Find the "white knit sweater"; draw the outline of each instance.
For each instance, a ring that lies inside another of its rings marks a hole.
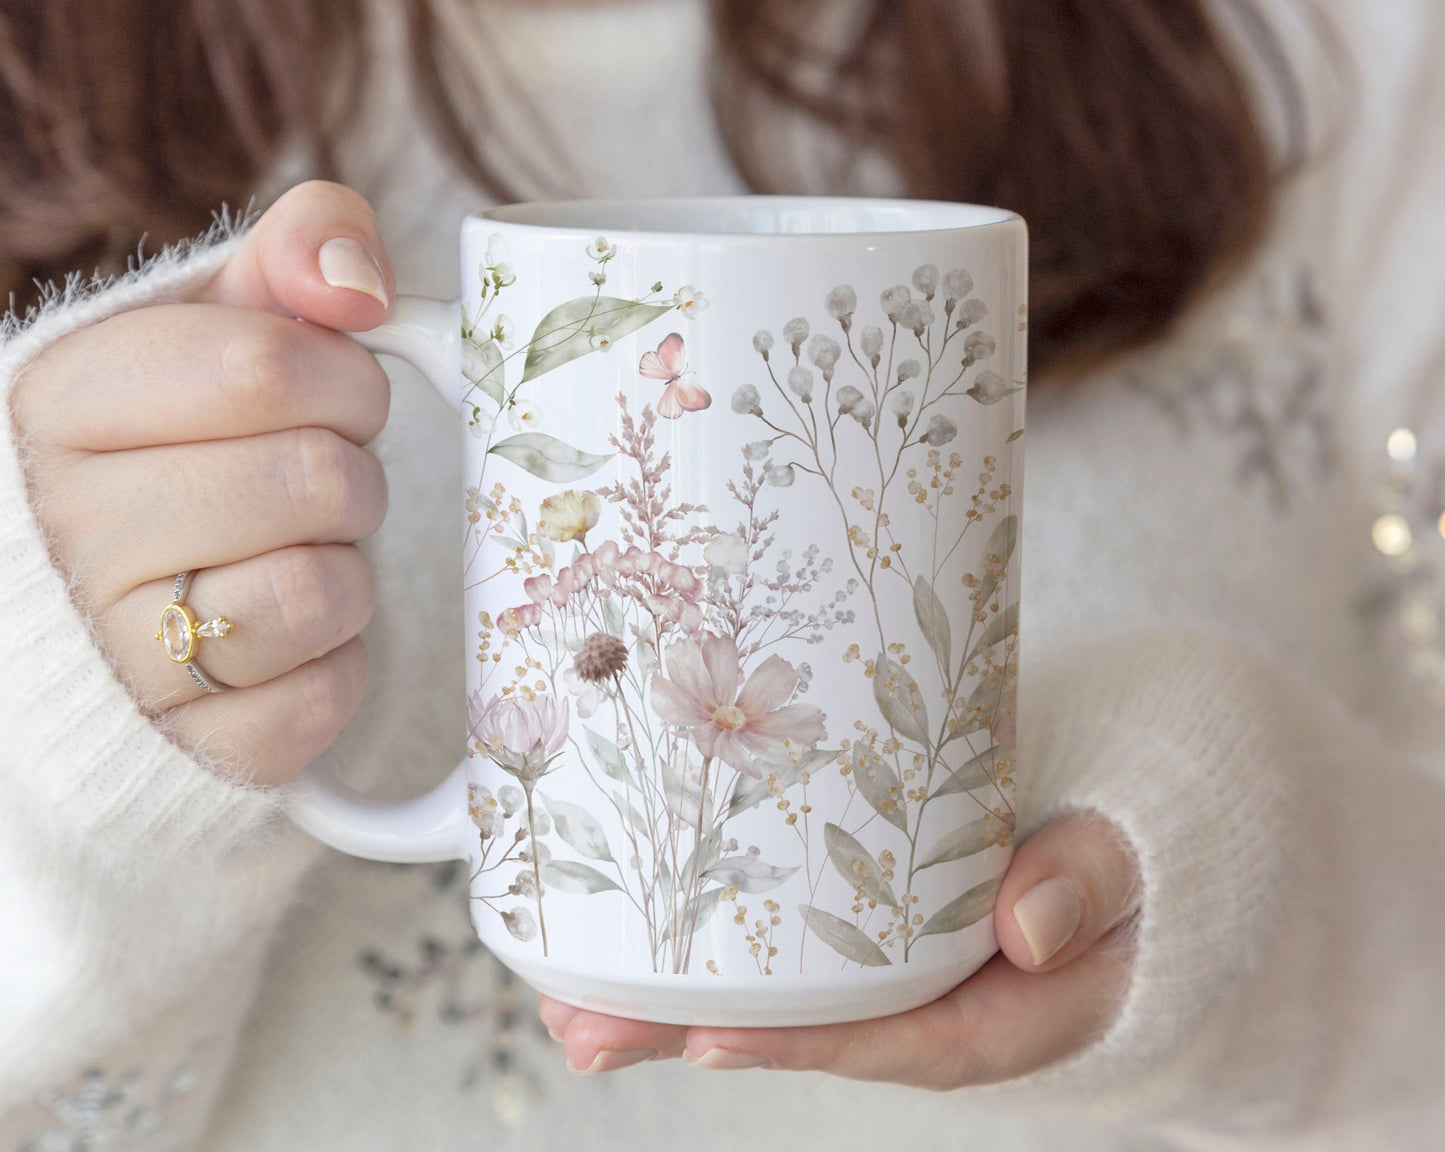
[[[1407,612],[1417,644],[1396,643],[1391,591],[1405,584],[1370,545],[1391,428],[1413,427],[1424,459],[1445,460],[1445,133],[1445,16],[1433,0],[1337,3],[1332,14],[1360,69],[1350,142],[1296,185],[1258,265],[1157,348],[1098,378],[1030,398],[1020,807],[1034,827],[1066,808],[1097,807],[1125,828],[1141,857],[1145,894],[1133,979],[1114,1026],[1082,1054],[1011,1085],[939,1096],[810,1076],[720,1075],[663,1063],[604,1078],[573,1079],[532,1016],[531,996],[474,946],[455,870],[370,864],[323,853],[280,819],[276,800],[175,746],[143,717],[105,662],[50,559],[21,475],[22,446],[0,427],[0,1149],[346,1150],[929,1148],[1050,1149],[1439,1147],[1445,1127],[1445,798],[1440,711],[1401,671],[1432,658],[1418,603]],[[493,4],[482,36],[561,143],[582,193],[679,194],[741,190],[710,123],[702,81],[707,22],[701,0],[621,0],[582,7]],[[383,606],[367,633],[374,671],[367,705],[337,745],[341,760],[396,794],[417,790],[458,757],[462,707],[459,662],[430,638],[464,635],[451,494],[461,482],[452,415],[399,372],[392,421],[375,447],[390,471],[393,515],[371,544]],[[452,221],[477,202],[418,128],[397,80],[377,75],[368,125],[345,149],[350,180],[373,197],[405,291],[453,292]],[[71,286],[26,325],[10,321],[0,345],[0,395],[45,345],[117,311],[184,296],[222,264],[236,242],[222,231],[111,286]],[[1317,72],[1318,53],[1292,24],[1301,65]],[[1428,573],[1433,553],[1424,540],[1407,564]]]

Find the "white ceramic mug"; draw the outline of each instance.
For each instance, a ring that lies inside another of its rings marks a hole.
[[[1027,231],[1018,216],[993,208],[928,202],[749,197],[518,205],[488,210],[463,222],[460,245],[464,294],[460,302],[398,300],[390,323],[358,339],[414,362],[461,413],[468,485],[457,497],[466,531],[468,758],[432,793],[398,806],[369,804],[314,764],[297,784],[292,811],[300,826],[342,851],[386,861],[468,860],[474,921],[482,941],[537,990],[586,1009],[663,1022],[744,1026],[818,1024],[893,1014],[937,998],[996,951],[989,912],[1012,848]]]

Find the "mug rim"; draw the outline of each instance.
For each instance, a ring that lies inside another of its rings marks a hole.
[[[985,232],[991,229],[1012,230],[1025,224],[1023,218],[1012,210],[970,203],[936,200],[866,197],[754,195],[727,196],[617,197],[519,202],[493,206],[470,213],[466,223],[503,225],[533,233],[591,239],[600,232],[647,240],[724,239],[734,242],[789,242],[858,241],[895,242],[904,237]],[[715,227],[636,227],[608,221],[606,216],[644,215],[679,210],[720,213],[743,209],[820,215],[827,212],[856,211],[894,214],[900,218],[924,218],[924,226],[846,230],[788,231],[737,230]],[[932,223],[928,218],[956,216],[956,222]],[[593,212],[591,222],[564,222]]]

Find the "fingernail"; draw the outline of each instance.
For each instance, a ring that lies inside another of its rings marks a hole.
[[[1052,877],[1037,884],[1022,896],[1013,906],[1013,915],[1028,944],[1035,966],[1042,964],[1059,951],[1073,937],[1081,921],[1083,906],[1080,893],[1074,883],[1064,877]]]
[[[616,1051],[600,1050],[589,1067],[579,1069],[568,1063],[569,1070],[578,1075],[586,1075],[611,1072],[654,1059],[659,1054],[656,1049],[647,1048],[641,1049]]]
[[[564,1037],[549,1026],[547,1026],[547,1031],[549,1036],[554,1042],[561,1043],[563,1042]]]
[[[335,237],[325,242],[318,251],[318,263],[323,278],[329,286],[360,292],[378,300],[384,307],[390,304],[386,282],[379,263],[375,257],[362,243],[351,237]]]
[[[685,1050],[683,1058],[685,1063],[697,1067],[718,1070],[738,1070],[769,1067],[771,1062],[765,1058],[742,1052],[731,1051],[718,1048],[711,1048],[700,1057],[695,1057]]]

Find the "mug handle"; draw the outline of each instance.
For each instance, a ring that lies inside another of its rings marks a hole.
[[[469,823],[466,761],[461,762],[437,787],[418,797],[392,804],[372,800],[341,782],[331,769],[330,752],[310,764],[285,790],[287,814],[296,825],[320,841],[350,855],[386,862],[417,863],[465,858],[464,833]],[[399,295],[386,322],[371,331],[347,334],[372,352],[396,356],[415,366],[458,413],[462,412],[460,302]]]

